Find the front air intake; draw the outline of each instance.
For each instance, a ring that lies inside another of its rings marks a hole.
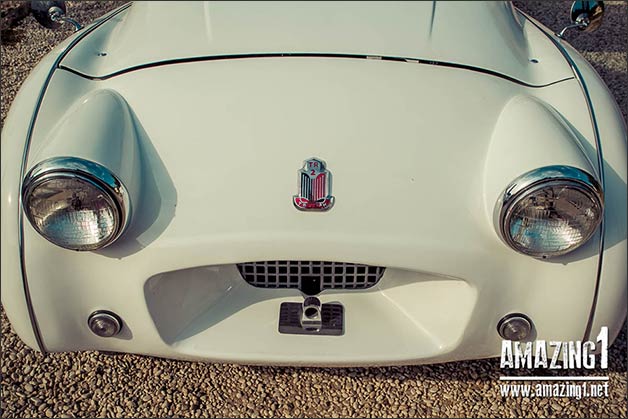
[[[244,279],[253,286],[264,288],[295,288],[311,295],[316,294],[325,289],[364,289],[369,288],[376,284],[384,274],[385,268],[376,266],[339,262],[311,261],[264,261],[262,262],[250,262],[237,264],[238,269]]]

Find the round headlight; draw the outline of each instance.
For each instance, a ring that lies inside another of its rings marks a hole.
[[[508,245],[518,252],[531,256],[544,258],[562,255],[574,250],[583,244],[592,236],[603,217],[603,195],[600,185],[591,175],[577,168],[568,166],[548,166],[528,172],[517,179],[508,186],[500,203],[499,224],[501,236]]]
[[[126,226],[129,216],[129,202],[126,190],[120,181],[102,165],[82,159],[66,157],[59,157],[44,161],[33,168],[25,178],[22,191],[22,203],[27,218],[38,233],[51,242],[64,248],[83,251],[100,249],[112,243],[117,239]]]

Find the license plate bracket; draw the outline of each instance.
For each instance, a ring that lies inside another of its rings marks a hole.
[[[344,334],[344,307],[338,303],[326,303],[321,305],[321,327],[318,329],[308,329],[301,326],[302,303],[283,302],[280,307],[279,322],[279,332],[283,334],[319,335],[336,336],[340,336]]]

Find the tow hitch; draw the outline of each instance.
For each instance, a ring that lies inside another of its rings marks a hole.
[[[342,305],[338,303],[331,303],[321,304],[320,300],[314,296],[307,296],[302,303],[283,302],[280,307],[279,326],[279,332],[287,334],[328,335],[338,336],[343,334],[344,330],[344,309]]]

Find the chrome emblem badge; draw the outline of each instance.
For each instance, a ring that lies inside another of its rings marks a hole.
[[[331,173],[327,170],[325,163],[321,160],[316,158],[312,158],[305,161],[303,168],[298,171],[299,175],[299,191],[298,195],[293,196],[293,202],[296,208],[303,211],[327,211],[334,205],[334,198],[331,194]]]

